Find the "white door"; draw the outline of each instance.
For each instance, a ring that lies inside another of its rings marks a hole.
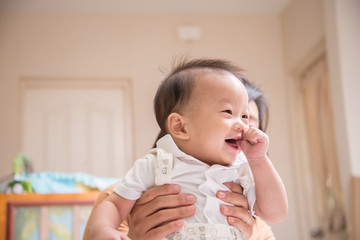
[[[22,138],[22,151],[31,158],[35,171],[84,172],[103,177],[121,177],[133,162],[133,156],[130,82],[123,80],[61,80],[27,79],[22,82],[22,117],[23,121]]]

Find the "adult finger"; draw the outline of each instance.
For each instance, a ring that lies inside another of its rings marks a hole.
[[[176,228],[179,222],[176,221],[183,218],[191,216],[195,213],[196,209],[193,205],[189,205],[191,206],[186,206],[174,208],[163,209],[147,217],[143,218],[137,218],[137,220],[131,219],[131,226],[133,229],[132,234],[134,239],[142,239],[142,237],[146,236],[152,233],[156,235],[161,234],[161,231],[158,229],[164,229],[161,227],[169,225],[166,229],[170,230]],[[174,224],[167,225],[172,222]],[[168,232],[169,233],[172,231]],[[164,235],[165,236],[168,234]],[[143,238],[146,239],[148,238]]]
[[[232,204],[235,206],[242,207],[248,209],[248,202],[245,196],[243,196],[241,186],[233,182],[226,182],[228,183],[223,183],[232,191],[218,191],[216,195],[217,197],[225,202]]]
[[[230,189],[230,191],[241,194],[243,194],[243,190],[241,186],[240,185],[236,183],[231,181],[232,182],[227,182],[223,183],[224,185]]]
[[[178,230],[182,227],[184,223],[182,219],[177,220],[173,221],[172,221],[156,228],[152,229],[144,234],[144,235],[133,238],[133,240],[156,240],[161,239],[165,237],[169,234]]]
[[[131,218],[131,225],[130,229],[131,235],[143,236],[149,231],[157,226],[162,225],[170,221],[187,217],[192,216],[195,212],[195,208],[190,211],[186,211],[186,208],[180,208],[186,206],[190,206],[195,203],[196,198],[190,194],[176,194],[174,195],[162,195],[155,198],[141,205],[135,204],[130,214]],[[158,193],[162,191],[156,192]],[[166,187],[165,190],[166,193]]]
[[[221,213],[226,216],[240,219],[245,222],[249,222],[250,215],[251,216],[252,216],[248,209],[242,207],[227,205],[221,205],[220,208]]]
[[[217,194],[218,197],[224,201],[232,204],[235,206],[226,205],[222,205],[219,210],[227,217],[228,223],[236,228],[243,233],[245,239],[249,239],[252,234],[253,230],[253,226],[255,222],[255,220],[249,212],[248,209],[248,202],[245,196],[243,196],[243,190],[241,186],[236,183],[232,182],[223,183],[233,192],[223,191],[219,191]]]
[[[178,194],[180,191],[180,186],[179,186],[175,184],[168,184],[164,185],[152,188],[143,193],[141,197],[138,199],[137,204],[139,205],[144,204],[150,201],[159,196],[167,195],[172,194]]]
[[[155,213],[151,216],[154,220],[149,228],[153,228],[159,225],[159,223],[162,224],[171,221],[184,218],[191,216],[195,214],[196,210],[195,206],[191,205],[190,206],[178,207],[177,208],[165,209],[159,211]]]
[[[253,230],[253,225],[254,225],[256,220],[255,220],[251,214],[250,213],[246,220],[244,220],[237,218],[229,217],[227,218],[229,225],[231,225],[235,227],[244,235],[245,239],[249,239],[251,237]]]
[[[136,220],[137,219],[143,219],[162,209],[179,207],[182,206],[186,206],[194,204],[196,199],[193,195],[189,194],[178,194],[174,195],[169,195],[159,196],[155,198],[150,201],[143,204],[135,204],[131,212],[131,217]]]

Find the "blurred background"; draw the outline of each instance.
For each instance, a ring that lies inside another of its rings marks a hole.
[[[225,58],[243,67],[246,76],[266,93],[270,108],[270,121],[268,129],[270,140],[270,155],[287,188],[289,203],[289,215],[284,222],[271,225],[278,239],[359,239],[360,235],[354,227],[360,225],[360,149],[359,145],[360,127],[360,78],[360,1],[356,0],[182,0],[125,1],[121,0],[0,0],[0,176],[3,180],[13,172],[13,157],[21,151],[31,159],[33,172],[54,171],[67,173],[82,172],[106,178],[121,177],[130,167],[135,159],[144,155],[151,148],[159,129],[154,118],[152,100],[158,86],[175,56]]]

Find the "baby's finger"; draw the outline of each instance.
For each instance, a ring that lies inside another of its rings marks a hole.
[[[255,128],[251,127],[248,129],[246,129],[248,130],[244,132],[244,139],[250,142],[254,142],[253,141],[255,138],[257,134],[257,132]]]
[[[244,133],[244,139],[251,143],[251,144],[255,144],[259,142],[266,142],[268,137],[265,133],[258,129],[251,127],[246,131]]]

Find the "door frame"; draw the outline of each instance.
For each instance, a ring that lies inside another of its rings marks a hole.
[[[306,163],[305,159],[310,159],[310,150],[307,144],[306,127],[302,105],[301,86],[300,82],[301,80],[301,74],[314,62],[325,54],[326,54],[326,45],[324,40],[322,40],[304,57],[300,63],[287,74],[289,95],[290,130],[291,130],[290,134],[292,150],[291,150],[294,175],[294,180],[296,188],[295,194],[296,200],[296,213],[298,217],[299,229],[301,239],[312,239],[311,234],[313,219],[317,217],[312,209],[316,207],[312,198],[314,189],[311,187],[312,183],[310,177],[306,177],[307,172],[304,172],[304,167]]]

